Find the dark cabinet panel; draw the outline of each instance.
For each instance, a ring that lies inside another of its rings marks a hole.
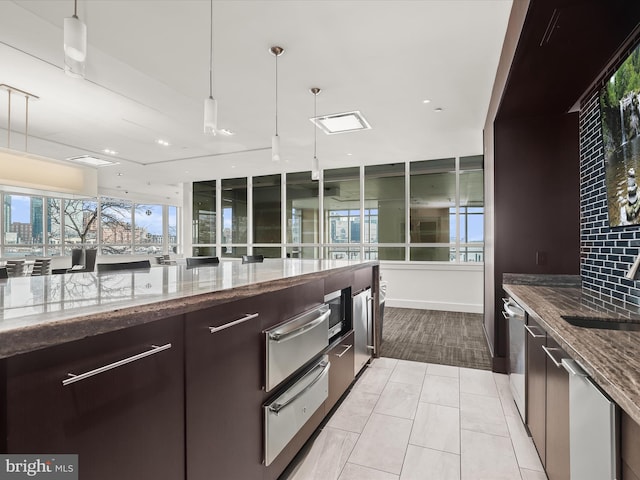
[[[621,419],[620,423],[621,429],[621,448],[620,446],[623,476],[623,480],[640,480],[640,426],[625,413],[621,411]]]
[[[354,380],[354,334],[352,330],[347,336],[342,338],[328,353],[329,359],[331,366],[329,372],[329,392],[326,407],[327,412],[333,407],[348,388]]]
[[[263,395],[262,388],[263,342],[260,316],[265,307],[266,297],[258,297],[222,305],[187,315],[185,331],[186,351],[186,444],[187,476],[188,480],[201,480],[218,478],[242,480],[260,478],[262,474],[262,417],[261,406]]]
[[[549,480],[570,480],[570,466],[569,385],[569,373],[561,366],[557,366],[556,362],[566,356],[554,339],[547,337],[547,347],[553,359],[547,354],[546,429],[546,457],[545,468]]]
[[[546,333],[529,315],[526,336],[526,392],[527,424],[542,463],[545,464],[546,408],[546,355],[542,348],[546,343]]]
[[[356,270],[355,269],[352,289],[352,293],[355,293],[359,291],[373,286],[373,273],[372,268],[367,267]]]
[[[79,455],[80,477],[95,480],[138,480],[142,478],[184,479],[184,442],[183,329],[182,316],[84,339],[6,359],[6,449],[8,453],[67,453]],[[117,362],[122,364],[64,386],[63,379],[70,379],[69,373],[80,375]]]

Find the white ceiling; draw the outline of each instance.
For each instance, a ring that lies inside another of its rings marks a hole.
[[[73,13],[73,0],[0,0],[0,81],[41,97],[29,106],[29,152],[60,159],[89,152],[105,158],[104,148],[116,150],[118,165],[98,169],[100,193],[181,203],[182,182],[207,179],[310,170],[314,143],[313,96],[307,89],[316,86],[323,89],[317,100],[318,115],[359,109],[372,126],[372,130],[329,136],[317,129],[317,149],[322,168],[419,160],[481,153],[483,127],[512,0],[281,0],[213,0],[213,57],[214,97],[218,100],[219,128],[231,129],[236,135],[211,137],[203,134],[203,100],[208,96],[210,7],[208,0],[78,0],[78,17],[87,24],[89,45],[85,81],[71,78],[63,73],[62,20]],[[282,162],[271,162],[270,145],[275,126],[275,59],[268,51],[275,44],[286,50],[278,60],[278,107]],[[24,105],[12,97],[12,149],[24,150]],[[7,94],[0,91],[0,147],[7,146]],[[170,141],[170,148],[156,144],[159,137]]]

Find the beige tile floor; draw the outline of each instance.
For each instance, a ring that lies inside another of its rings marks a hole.
[[[507,376],[480,370],[381,358],[373,361],[354,386],[352,390],[310,445],[306,448],[283,478],[291,480],[547,480],[534,446],[522,425],[510,393]]]

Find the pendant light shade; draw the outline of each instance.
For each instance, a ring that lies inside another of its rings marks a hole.
[[[215,98],[211,97],[205,99],[204,104],[204,134],[216,135],[217,131],[217,102]]]
[[[276,134],[272,136],[272,159],[275,163],[280,161],[280,137]]]
[[[64,64],[64,70],[66,74],[75,78],[84,78],[85,72],[85,62],[87,54],[87,30],[86,25],[77,17],[77,0],[74,0],[74,12],[73,16],[64,18],[63,30]]]
[[[217,135],[217,119],[218,115],[217,108],[217,100],[213,96],[213,78],[212,74],[213,60],[213,0],[210,0],[210,40],[209,44],[210,48],[209,67],[209,97],[204,99],[204,133],[210,135]]]
[[[86,58],[87,46],[87,32],[86,25],[74,14],[73,16],[64,18],[64,52],[67,57],[78,62],[84,62]]]
[[[278,46],[274,46],[270,48],[271,54],[275,56],[275,133],[272,139],[272,161],[276,162],[280,162],[280,139],[278,133],[278,57],[284,53],[284,49]]]
[[[320,179],[320,172],[319,161],[317,157],[317,128],[314,123],[314,154],[312,162],[312,167],[311,176],[314,181]],[[314,118],[318,117],[317,116],[317,95],[321,92],[321,88],[314,87],[309,90],[314,96]]]

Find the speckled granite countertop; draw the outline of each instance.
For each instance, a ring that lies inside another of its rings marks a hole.
[[[585,328],[573,326],[563,319],[561,315],[580,315],[588,317],[602,317],[626,320],[638,317],[635,311],[626,312],[618,308],[613,309],[594,294],[575,286],[558,286],[549,281],[542,285],[534,285],[535,282],[518,282],[512,279],[516,284],[504,284],[503,288],[510,295],[543,327],[552,338],[560,344],[567,354],[577,361],[608,395],[636,422],[640,424],[640,332]],[[505,276],[504,281],[509,282],[509,278]]]
[[[224,260],[218,265],[187,269],[185,265],[160,266],[142,270],[106,274],[82,273],[16,278],[0,281],[0,358],[83,338],[194,311],[230,301],[273,291],[325,277],[332,273],[345,272],[379,264],[375,262],[317,260],[265,259],[264,263],[242,264],[238,261]]]

